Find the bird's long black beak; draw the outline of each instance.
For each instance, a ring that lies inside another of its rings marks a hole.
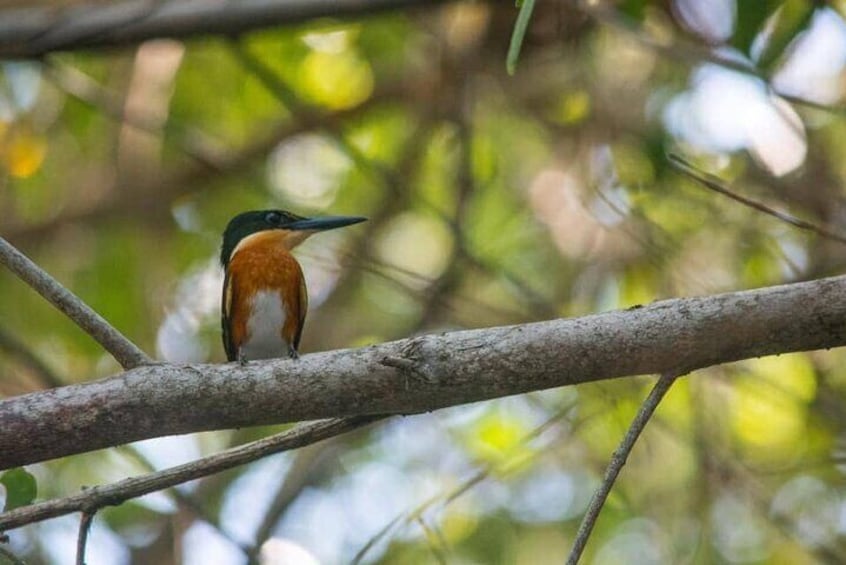
[[[306,218],[292,222],[284,226],[286,229],[295,230],[324,231],[343,227],[366,221],[368,218],[349,216],[326,216],[328,217]]]

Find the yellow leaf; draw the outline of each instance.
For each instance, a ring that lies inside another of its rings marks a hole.
[[[753,450],[755,455],[770,460],[794,457],[803,445],[802,439],[806,434],[807,405],[799,398],[785,393],[756,378],[740,378],[734,389],[732,407],[732,422],[735,432],[740,440]]]
[[[816,397],[817,385],[814,366],[805,353],[796,353],[776,356],[771,356],[747,361],[750,370],[768,381],[771,386],[781,390],[786,394],[805,402],[810,402]]]
[[[10,174],[15,177],[26,178],[37,172],[43,163],[46,154],[47,143],[44,137],[31,131],[27,128],[22,128],[10,133],[3,148],[2,158]]]
[[[591,103],[590,94],[584,90],[579,90],[567,93],[560,98],[552,111],[552,118],[559,123],[563,125],[574,125],[583,121],[589,116],[591,108]]]
[[[367,99],[372,93],[374,81],[370,64],[349,49],[336,53],[315,51],[306,56],[302,64],[304,83],[310,97],[315,101],[333,109],[340,109],[352,107]]]

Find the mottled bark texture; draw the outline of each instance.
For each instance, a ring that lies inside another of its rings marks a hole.
[[[459,404],[566,385],[647,373],[686,372],[703,367],[765,355],[836,347],[846,344],[846,276],[705,297],[667,300],[640,307],[578,318],[423,336],[362,348],[305,355],[298,360],[277,360],[239,365],[146,365],[106,379],[10,398],[0,402],[0,469],[22,465],[147,438],[198,431],[271,424],[340,416],[416,413]]]

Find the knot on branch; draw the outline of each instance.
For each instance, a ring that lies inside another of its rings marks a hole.
[[[437,382],[438,378],[431,360],[431,353],[429,344],[431,340],[429,336],[418,336],[409,340],[400,350],[400,356],[386,356],[380,359],[380,364],[397,369],[406,377],[406,389],[409,377],[432,385]]]

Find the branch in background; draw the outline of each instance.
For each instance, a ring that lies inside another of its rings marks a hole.
[[[11,245],[4,239],[0,237],[0,261],[46,299],[71,319],[81,328],[99,343],[117,360],[124,369],[128,369],[153,362],[148,356],[97,313]]]
[[[89,488],[76,495],[23,507],[0,514],[0,531],[13,529],[28,524],[76,512],[92,514],[101,508],[120,504],[127,500],[226,470],[270,455],[297,448],[355,429],[377,420],[379,416],[358,417],[327,420],[304,424],[275,435],[259,440],[195,461],[139,477],[133,477],[108,485]]]
[[[641,44],[661,55],[672,59],[695,64],[709,63],[720,67],[756,78],[762,81],[771,92],[790,103],[811,109],[841,115],[846,114],[846,107],[829,105],[781,92],[772,83],[770,78],[758,68],[739,59],[734,59],[716,52],[714,48],[701,45],[691,41],[685,41],[675,38],[671,40],[658,36],[606,4],[598,2],[578,2],[579,7],[597,22],[628,34]]]
[[[6,332],[4,328],[0,327],[0,351],[5,351],[12,357],[16,358],[34,374],[44,388],[53,388],[61,386],[64,384],[63,380],[48,366],[23,342],[10,333]]]
[[[830,229],[798,218],[790,214],[773,209],[761,203],[738,194],[732,191],[718,178],[700,170],[679,156],[671,153],[668,157],[668,161],[673,168],[684,175],[709,189],[755,210],[759,211],[795,227],[818,235],[831,240],[846,244],[846,236],[838,233]]]
[[[230,51],[246,71],[250,72],[263,86],[299,120],[306,121],[312,121],[315,115],[319,115],[320,109],[300,99],[294,89],[287,85],[278,75],[275,71],[254,54],[240,41],[229,41]],[[361,169],[375,174],[392,193],[398,193],[403,183],[395,172],[385,167],[380,163],[368,157],[354,144],[347,137],[339,128],[325,128],[324,131],[353,162]]]
[[[80,70],[70,65],[59,62],[54,59],[49,59],[44,62],[43,75],[66,94],[97,110],[107,118],[145,132],[156,135],[161,135],[165,125],[169,131],[176,131],[176,145],[181,152],[205,168],[217,170],[218,155],[208,149],[214,145],[207,135],[195,128],[189,128],[179,123],[173,116],[169,114],[166,125],[159,116],[154,116],[148,111],[143,112],[136,108],[125,107],[123,99]]]
[[[573,403],[562,408],[515,443],[516,449],[512,447],[510,453],[506,453],[501,461],[494,463],[487,463],[455,487],[446,492],[431,497],[414,508],[399,514],[376,533],[361,547],[351,561],[352,565],[358,565],[376,545],[386,539],[389,534],[395,535],[398,529],[416,522],[421,519],[425,513],[437,505],[441,511],[475,487],[486,480],[495,472],[500,476],[509,472],[516,461],[518,467],[546,452],[541,449],[535,449],[527,458],[523,450],[544,433],[556,426],[566,417],[572,413]],[[514,452],[520,449],[520,456],[515,457]]]
[[[267,133],[257,132],[251,136],[251,141],[242,147],[231,149],[216,158],[213,166],[195,161],[157,181],[155,187],[143,187],[136,192],[145,195],[145,209],[149,211],[148,202],[154,202],[168,212],[174,201],[196,191],[199,184],[225,179],[241,172],[282,142],[297,135],[319,129],[336,129],[347,120],[359,117],[385,101],[409,96],[416,90],[415,81],[405,82],[401,80],[377,86],[371,97],[354,107],[341,110],[313,114],[293,120],[289,119],[268,127]],[[4,233],[8,240],[29,243],[52,234],[57,227],[75,222],[90,221],[103,218],[113,218],[127,210],[136,210],[138,203],[132,200],[133,193],[108,189],[106,193],[115,193],[115,197],[100,200],[81,208],[71,207],[61,215],[36,225],[20,224],[4,225]],[[156,214],[147,213],[140,217],[146,220]],[[136,213],[133,220],[140,218]]]
[[[174,488],[164,489],[164,494],[169,497],[178,508],[195,519],[203,522],[216,530],[218,534],[227,540],[235,547],[241,548],[241,543],[227,532],[218,522],[217,517],[207,510],[202,503],[199,488],[189,492]],[[146,474],[160,471],[134,444],[119,447],[116,451],[137,465],[141,466]],[[197,486],[203,486],[202,482]]]
[[[339,18],[364,15],[377,12],[443,3],[443,0],[243,0],[234,3],[211,0],[176,0],[152,2],[145,0],[125,0],[118,3],[82,5],[62,10],[52,6],[3,10],[0,20],[0,57],[29,58],[39,57],[50,52],[96,47],[126,46],[155,38],[185,38],[203,35],[235,35],[248,31],[324,17]]]
[[[1,538],[0,540],[0,556],[7,560],[12,565],[25,565],[24,561],[19,558],[10,551],[3,547],[2,544],[5,543]]]
[[[681,373],[718,364],[765,355],[846,346],[846,280],[845,276],[704,297],[667,300],[640,307],[571,319],[422,336],[358,349],[337,350],[301,356],[300,360],[272,360],[247,364],[145,365],[111,378],[13,397],[0,402],[0,466],[12,467],[148,438],[199,431],[368,414],[409,414],[531,391],[619,377],[673,371]]]
[[[605,473],[604,479],[592,498],[587,511],[581,523],[573,546],[567,560],[567,565],[577,565],[604,504],[619,474],[641,433],[660,402],[678,377],[677,373],[667,372],[661,376],[640,408],[621,443],[612,455]]]
[[[336,437],[298,450],[277,492],[273,498],[256,531],[254,541],[244,549],[250,563],[258,563],[262,546],[273,534],[273,530],[294,502],[307,487],[320,484],[327,475],[342,472],[343,465],[339,463],[339,453],[348,450],[348,445],[352,442],[342,442]]]

